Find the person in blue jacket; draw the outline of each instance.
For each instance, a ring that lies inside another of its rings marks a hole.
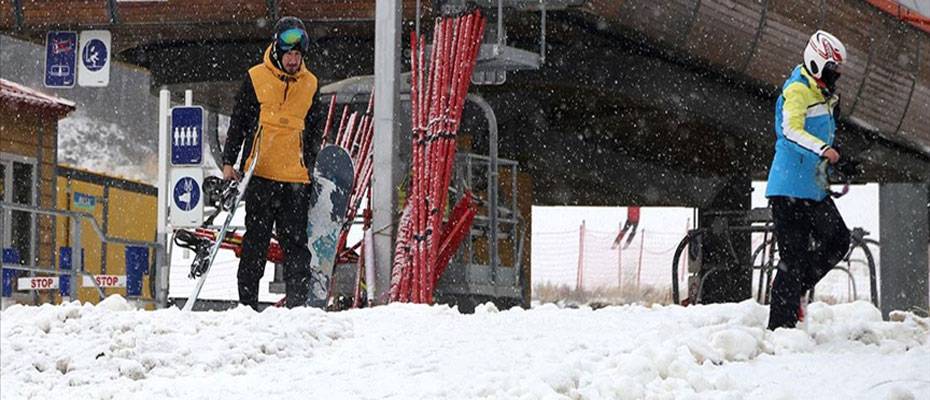
[[[774,158],[769,172],[766,196],[770,200],[774,222],[775,234],[781,260],[773,284],[768,329],[793,328],[797,324],[803,296],[845,256],[850,242],[849,230],[829,194],[827,170],[841,159],[840,153],[833,147],[839,108],[839,97],[835,89],[847,54],[844,46],[835,36],[823,31],[818,31],[811,36],[804,53],[804,64],[796,67],[785,82],[776,104],[775,117],[776,144]]]

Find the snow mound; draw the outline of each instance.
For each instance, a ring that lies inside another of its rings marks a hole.
[[[776,354],[794,353],[809,352],[815,347],[815,343],[807,333],[798,329],[779,329],[772,333],[770,341],[772,352]]]
[[[544,399],[728,399],[749,398],[772,399],[930,399],[930,383],[924,375],[930,358],[926,320],[902,314],[894,322],[882,321],[868,302],[843,305],[811,304],[810,333],[797,329],[765,330],[767,307],[750,302],[700,306],[617,306],[600,309],[545,306],[529,310],[500,310],[488,304],[479,306],[475,315],[463,315],[452,307],[402,304],[330,314],[313,309],[270,309],[258,314],[245,306],[224,312],[185,313],[175,309],[152,311],[134,310],[122,297],[112,296],[98,306],[76,303],[36,307],[14,306],[0,313],[0,386],[3,398],[47,398],[50,392],[65,398],[257,399],[262,398],[409,399],[537,398]]]
[[[0,366],[4,396],[15,393],[17,398],[40,398],[54,392],[70,394],[65,397],[98,397],[97,388],[118,386],[124,388],[113,393],[115,399],[126,395],[147,397],[140,386],[130,385],[128,381],[168,381],[182,377],[194,379],[220,375],[233,376],[242,374],[258,365],[312,357],[317,350],[351,334],[351,323],[339,317],[330,317],[317,310],[271,310],[261,313],[242,307],[226,312],[184,313],[176,309],[153,311],[138,311],[121,296],[110,296],[96,306],[71,303],[59,306],[24,307],[14,306],[0,313],[2,346]]]
[[[723,358],[729,361],[746,361],[756,357],[761,352],[761,340],[762,332],[757,330],[751,331],[744,329],[727,329],[714,333],[711,337],[711,343],[716,350],[722,354]]]
[[[125,298],[118,294],[114,294],[109,296],[99,303],[96,307],[116,312],[119,311],[129,311],[134,310],[137,308],[128,302]]]
[[[885,398],[888,400],[915,400],[916,398],[914,394],[910,391],[905,388],[895,386],[891,388],[889,392]]]
[[[475,314],[486,314],[497,313],[500,311],[495,304],[491,302],[486,303],[477,305],[475,308]]]

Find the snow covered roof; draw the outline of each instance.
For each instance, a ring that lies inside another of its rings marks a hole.
[[[0,79],[0,98],[4,103],[9,102],[39,108],[47,109],[65,114],[69,113],[75,109],[75,103],[71,101],[54,96],[49,95],[23,85],[4,79]]]

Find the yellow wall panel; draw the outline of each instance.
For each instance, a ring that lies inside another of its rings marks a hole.
[[[156,230],[157,208],[157,201],[155,196],[126,190],[118,188],[110,188],[108,194],[108,235],[128,239],[144,241],[153,240]],[[108,246],[107,257],[108,274],[122,275],[126,274],[125,246],[119,245]],[[124,287],[113,292],[126,296],[126,291]],[[143,297],[149,297],[148,292],[143,284]],[[150,259],[155,255],[150,253]]]
[[[157,209],[157,202],[154,196],[134,192],[112,187],[109,191],[109,213],[108,230],[110,235],[118,237],[136,240],[153,240],[156,229]]]
[[[144,241],[150,241],[154,239],[156,228],[157,199],[151,187],[99,174],[67,168],[62,168],[57,179],[57,207],[61,209],[91,213],[105,234],[110,237]],[[84,254],[85,270],[93,274],[126,275],[125,245],[109,243],[104,247],[89,222],[83,222],[81,231]],[[56,235],[58,246],[71,246],[68,218],[58,218]],[[99,295],[93,286],[80,288],[78,297],[81,301],[98,302]],[[142,298],[151,299],[148,277],[143,276]],[[126,296],[128,288],[108,288],[104,289],[105,295],[116,294]],[[153,260],[154,253],[149,250],[149,261]],[[105,226],[103,217],[105,209],[107,216]]]

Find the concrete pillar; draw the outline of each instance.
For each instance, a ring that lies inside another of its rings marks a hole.
[[[380,0],[376,2],[375,52],[374,127],[373,150],[374,172],[372,188],[375,276],[375,281],[367,283],[374,286],[375,304],[386,304],[389,295],[393,254],[394,217],[397,200],[395,190],[397,183],[394,172],[401,167],[397,152],[400,112],[399,89],[400,59],[402,55],[400,46],[402,11],[402,4],[400,0]]]
[[[704,272],[714,268],[714,272],[706,275],[700,298],[700,303],[737,302],[752,297],[751,239],[749,232],[729,232],[730,240],[728,244],[726,227],[740,224],[741,217],[737,215],[726,216],[713,214],[714,212],[729,211],[748,211],[751,207],[751,178],[747,175],[736,175],[728,177],[709,203],[700,208],[698,227],[710,229],[710,234],[704,234],[702,242]]]
[[[884,317],[892,310],[928,310],[928,229],[928,189],[925,183],[887,183],[881,185],[879,193],[880,241],[881,255],[879,273],[881,310]]]

